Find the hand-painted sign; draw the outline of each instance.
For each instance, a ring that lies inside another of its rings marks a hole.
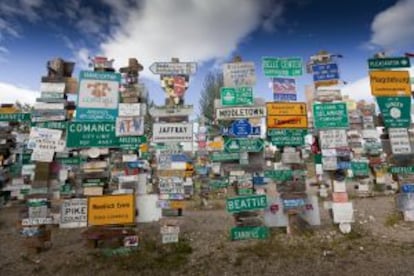
[[[229,63],[223,64],[223,76],[224,86],[228,87],[249,86],[254,86],[256,82],[255,67],[253,62],[235,62],[233,63]]]
[[[339,74],[338,67],[336,63],[329,63],[327,64],[321,64],[313,65],[312,67],[313,75],[313,79],[315,82],[322,81],[336,80],[339,79]]]
[[[266,115],[266,108],[263,106],[253,106],[251,107],[237,107],[217,108],[216,111],[216,119],[221,120],[230,120],[248,118],[256,118],[265,117]]]
[[[264,73],[266,77],[292,77],[301,76],[303,73],[303,69],[302,58],[298,57],[287,58],[283,58],[263,57],[262,60],[262,66]]]
[[[80,78],[77,107],[76,112],[76,119],[84,121],[111,121],[116,119],[118,112],[118,98],[121,75],[117,73],[107,72],[103,72],[81,71]]]
[[[226,201],[227,211],[231,213],[235,213],[245,211],[249,211],[262,210],[266,208],[267,206],[267,199],[266,195],[253,195],[251,196],[235,197],[231,198],[227,198]]]
[[[193,123],[154,123],[153,128],[153,135],[152,140],[154,143],[171,142],[193,142]]]
[[[233,227],[231,230],[230,234],[231,240],[243,240],[258,239],[262,239],[260,240],[266,239],[269,235],[269,231],[267,227],[262,226],[250,227],[252,226],[248,226],[244,227]]]
[[[220,89],[221,97],[221,104],[224,106],[244,106],[253,105],[254,101],[253,94],[253,89],[250,87],[223,87]]]
[[[307,129],[269,129],[268,132],[268,136],[270,136],[270,139],[273,145],[278,146],[300,146],[305,144],[305,140],[304,138],[307,133]]]
[[[167,75],[192,75],[196,73],[197,69],[197,63],[195,62],[155,62],[149,67],[150,71],[154,74]]]
[[[296,92],[296,83],[295,79],[289,78],[273,78],[272,81],[272,87],[273,91],[274,101],[296,101],[297,97]]]
[[[371,89],[372,95],[377,96],[411,96],[411,87],[409,73],[408,71],[370,71],[370,77]]]
[[[368,62],[369,69],[383,69],[402,68],[409,68],[410,66],[410,59],[407,57],[391,57],[389,58],[385,58],[369,59]]]
[[[382,115],[385,127],[390,128],[409,128],[411,123],[411,97],[377,97],[377,102]]]
[[[325,103],[321,104],[313,104],[314,128],[347,128],[349,125],[348,119],[348,115],[346,103]]]
[[[264,146],[264,142],[262,139],[258,138],[248,139],[250,138],[242,138],[238,139],[230,138],[225,143],[225,151],[230,152],[259,152],[263,150]]]
[[[126,195],[114,195],[96,196],[92,196],[88,197],[88,226],[108,225],[131,224],[135,223],[135,197],[131,194]]]

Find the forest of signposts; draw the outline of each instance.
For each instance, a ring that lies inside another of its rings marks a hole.
[[[176,57],[167,62],[155,62],[150,67],[151,72],[160,76],[161,86],[165,93],[165,105],[147,107],[148,91],[138,76],[143,67],[134,57],[117,72],[112,65],[113,61],[103,57],[92,58],[92,70],[80,71],[79,80],[72,77],[75,64],[58,58],[47,62],[47,75],[41,78],[40,95],[32,107],[0,103],[0,205],[15,201],[24,203],[17,219],[19,232],[26,247],[38,251],[51,245],[51,225],[58,225],[62,228],[83,228],[82,236],[89,245],[95,247],[108,240],[119,239],[118,254],[125,253],[139,247],[138,224],[162,221],[160,228],[160,243],[177,243],[180,239],[179,220],[185,220],[185,209],[189,201],[201,197],[204,202],[212,195],[220,193],[225,196],[226,210],[235,223],[228,231],[230,240],[265,239],[270,235],[269,228],[284,227],[288,234],[294,233],[292,226],[299,221],[312,226],[321,224],[319,206],[330,209],[332,221],[344,233],[349,233],[354,219],[354,207],[349,195],[370,196],[398,193],[396,208],[402,212],[406,221],[414,221],[414,160],[412,124],[412,86],[409,73],[410,61],[407,57],[376,57],[368,60],[371,91],[377,103],[353,100],[351,95],[341,96],[342,81],[339,72],[339,56],[321,52],[311,57],[305,65],[301,57],[263,57],[260,72],[270,80],[273,100],[268,102],[255,96],[257,67],[253,62],[247,62],[238,57],[223,66],[223,84],[214,103],[214,121],[208,122],[201,116],[196,126],[190,117],[194,112],[193,105],[185,105],[184,97],[190,82],[190,76],[197,73],[197,64],[193,62],[180,62]],[[306,72],[312,75],[313,83],[306,87],[304,96],[298,94],[297,80]],[[153,122],[150,126],[147,117]]]

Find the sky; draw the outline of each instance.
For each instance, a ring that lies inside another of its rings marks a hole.
[[[185,62],[198,62],[198,72],[190,78],[190,85],[185,96],[185,103],[194,105],[197,113],[200,93],[206,74],[212,70],[221,70],[221,64],[231,61],[235,55],[240,55],[244,61],[254,61],[256,68],[257,82],[254,88],[254,94],[269,101],[273,98],[268,79],[264,77],[261,67],[261,57],[302,57],[304,61],[321,50],[344,55],[339,61],[341,79],[347,83],[341,90],[355,99],[372,100],[369,87],[367,59],[379,51],[384,51],[391,56],[400,56],[407,52],[414,52],[414,0],[375,0],[365,1],[349,0],[345,1],[305,0],[97,0],[90,1],[74,0],[19,0],[11,1],[1,0],[0,8],[0,103],[19,102],[33,103],[39,94],[41,76],[46,75],[46,61],[58,57],[76,62],[74,77],[78,77],[80,70],[88,70],[89,56],[102,55],[115,60],[115,69],[126,65],[129,57],[135,57],[146,67],[139,77],[149,89],[150,98],[160,105],[164,103],[164,94],[160,86],[159,78],[147,69],[153,62],[168,61],[174,56]],[[299,101],[303,99],[304,86],[312,83],[312,77],[306,74],[297,79]]]

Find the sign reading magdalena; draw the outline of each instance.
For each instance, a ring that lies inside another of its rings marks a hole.
[[[266,116],[266,108],[263,106],[257,106],[255,107],[235,107],[217,108],[216,111],[216,119],[221,120],[229,120],[243,118],[249,118],[262,117]]]

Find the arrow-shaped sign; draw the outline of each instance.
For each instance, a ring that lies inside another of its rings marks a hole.
[[[155,62],[149,67],[150,71],[154,74],[165,75],[192,75],[196,73],[197,69],[197,63],[195,62]]]

